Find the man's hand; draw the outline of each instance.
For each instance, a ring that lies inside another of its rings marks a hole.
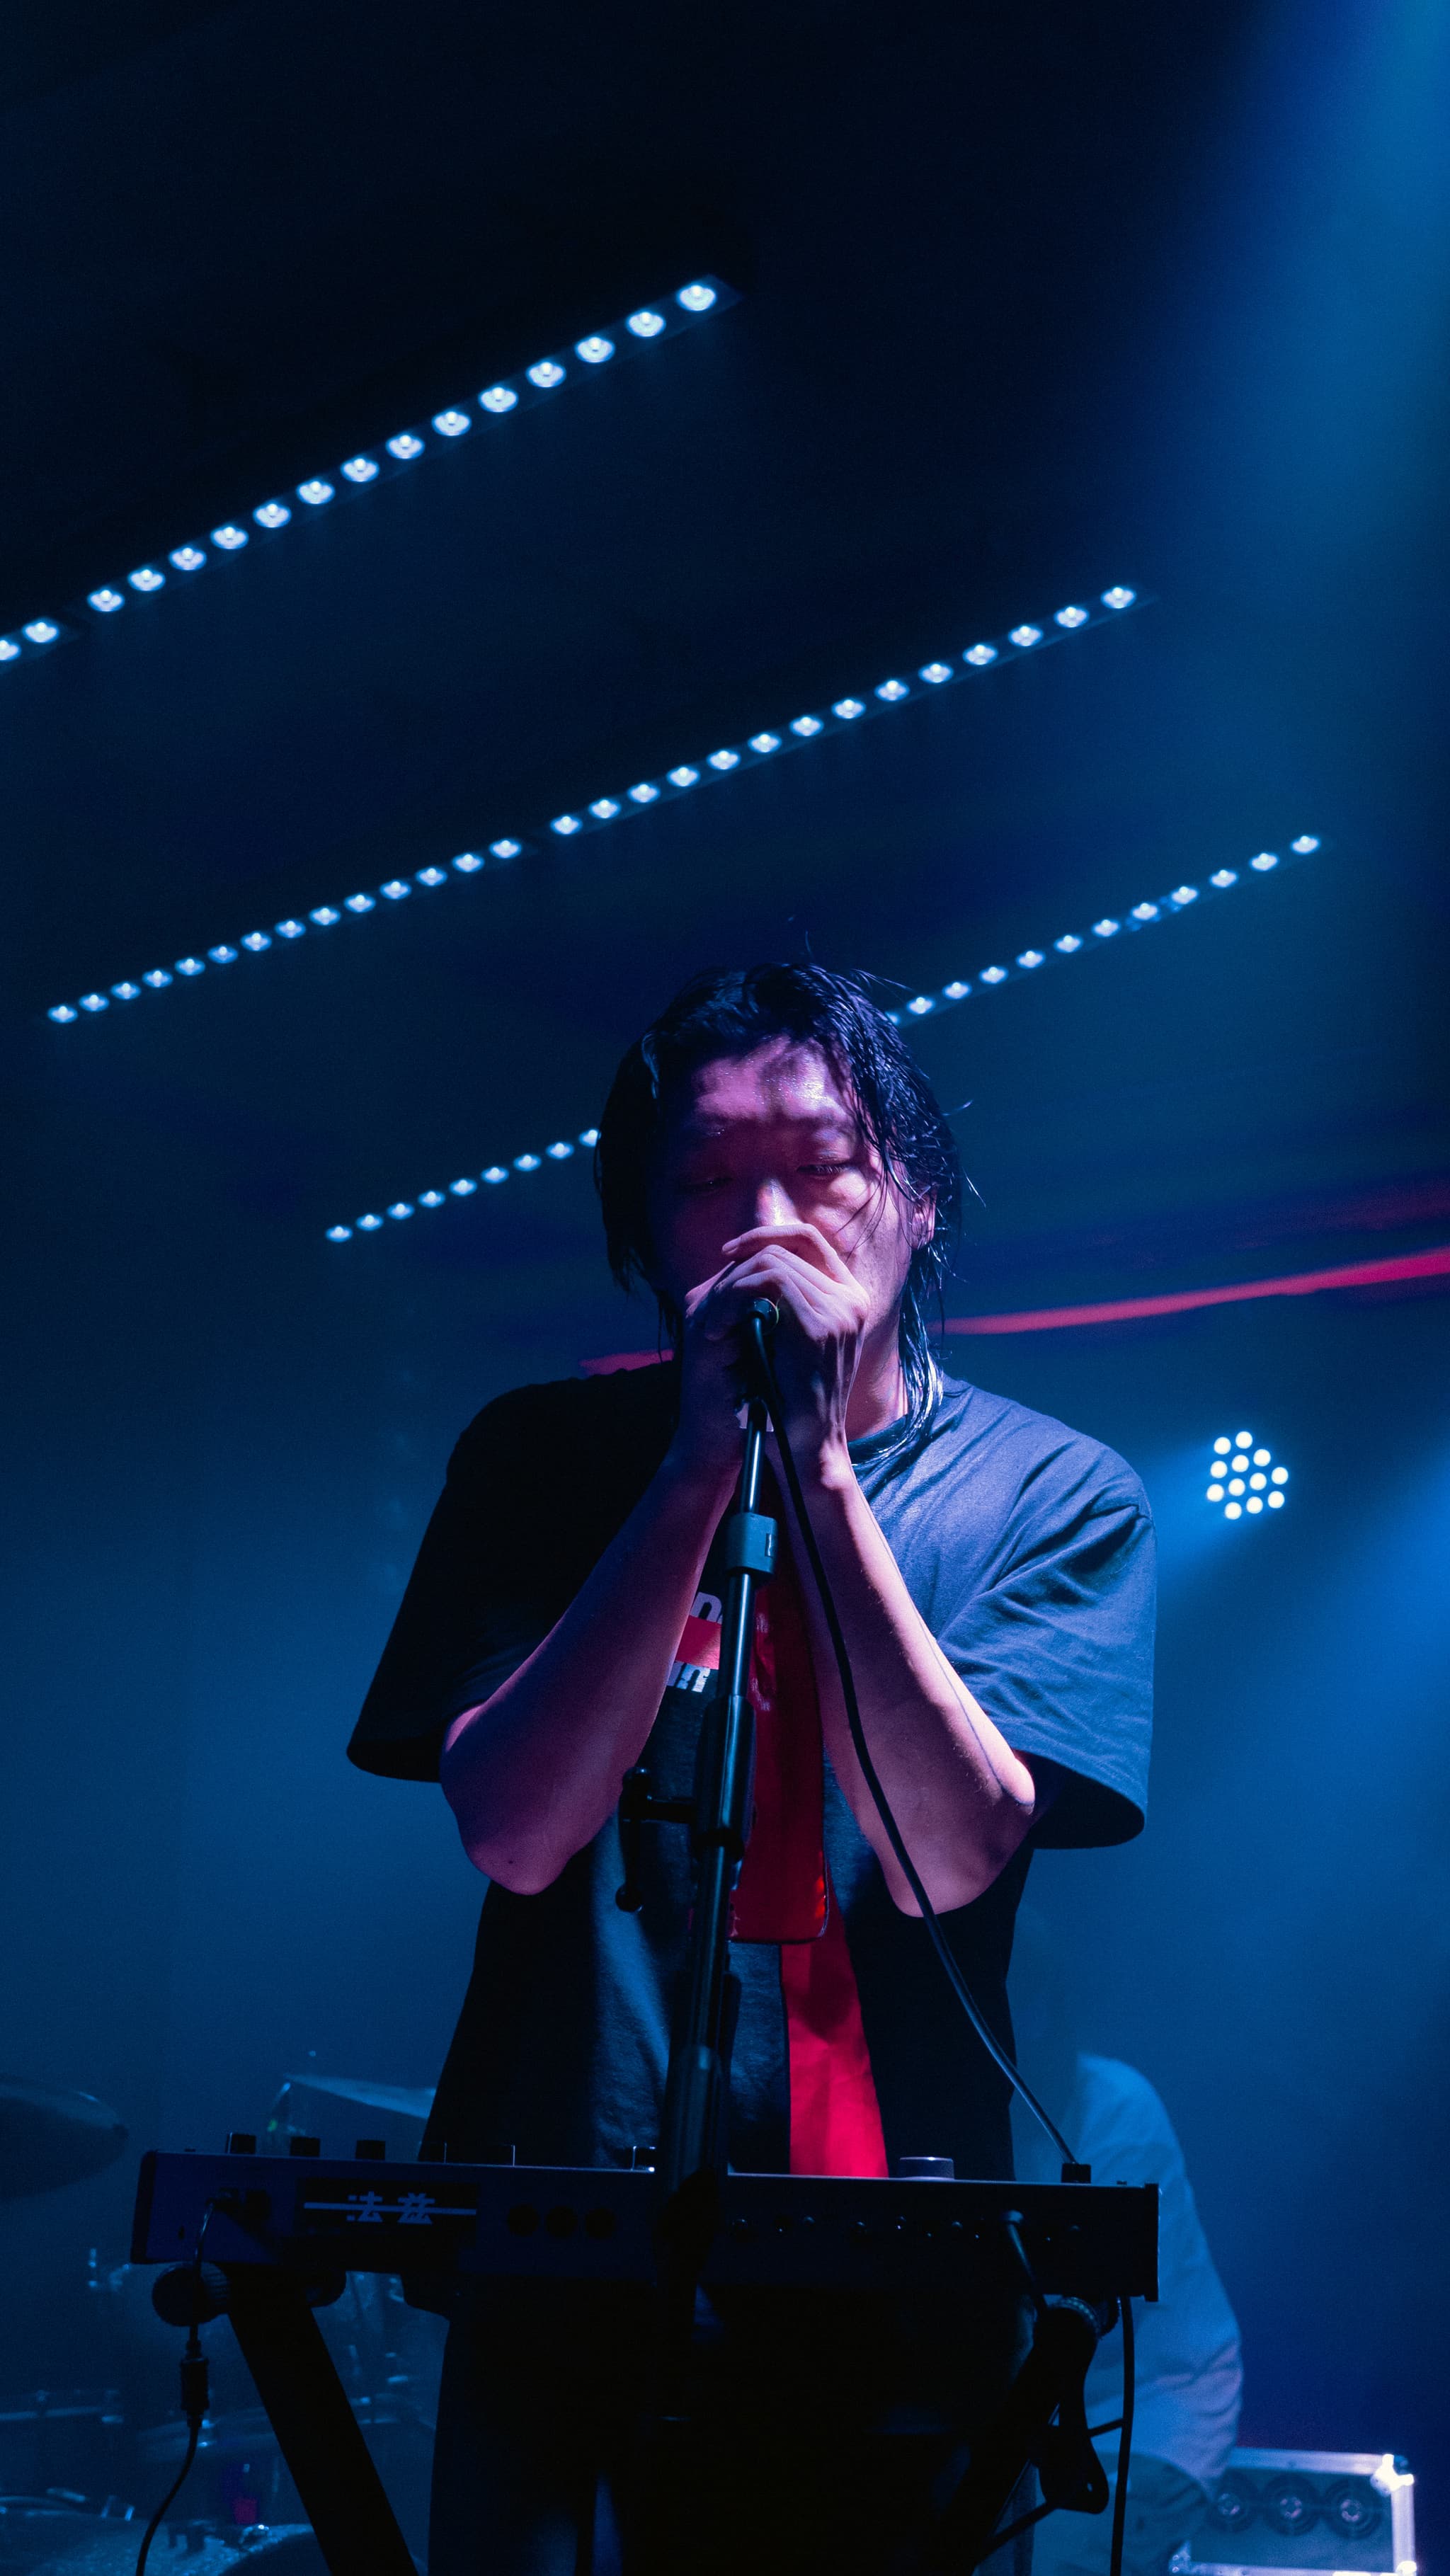
[[[682,1404],[678,1446],[691,1460],[723,1466],[738,1463],[742,1404],[741,1335],[745,1313],[753,1300],[767,1296],[778,1306],[781,1319],[773,1354],[785,1410],[787,1432],[803,1478],[829,1467],[848,1470],[846,1418],[870,1313],[869,1297],[821,1230],[805,1222],[790,1222],[751,1230],[721,1246],[727,1257],[723,1269],[688,1292],[684,1308]]]

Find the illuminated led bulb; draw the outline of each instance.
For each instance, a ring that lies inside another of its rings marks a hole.
[[[571,813],[566,813],[553,820],[550,827],[556,834],[566,837],[576,833],[581,827],[579,818]]]
[[[602,335],[594,334],[588,336],[576,344],[576,353],[586,364],[597,365],[607,362],[614,355],[614,343]]]
[[[228,552],[239,550],[249,543],[249,535],[247,530],[233,523],[225,523],[211,530],[211,540],[218,548]]]
[[[1070,631],[1079,627],[1088,621],[1088,612],[1082,607],[1074,605],[1065,607],[1055,613],[1055,622],[1061,627]]]
[[[760,756],[767,756],[780,748],[780,737],[768,732],[762,732],[750,738],[749,747]]]
[[[513,389],[503,384],[498,384],[481,392],[479,396],[480,405],[496,416],[505,414],[517,405],[518,395]]]
[[[298,487],[298,497],[311,507],[320,507],[329,502],[334,496],[335,487],[320,477],[312,477]]]
[[[1224,1499],[1224,1487],[1222,1483],[1216,1481],[1208,1486],[1206,1493],[1206,1500],[1216,1503]]]
[[[125,605],[123,594],[108,586],[88,594],[88,603],[101,614],[113,614]]]
[[[701,313],[711,308],[717,299],[715,289],[702,282],[693,282],[678,290],[675,301],[685,310],[692,313]]]
[[[670,783],[679,789],[685,789],[698,782],[699,772],[689,765],[679,765],[667,774]]]
[[[847,697],[835,703],[832,710],[833,714],[843,722],[853,721],[865,712],[863,702]]]
[[[179,570],[189,573],[202,567],[207,559],[204,549],[188,544],[170,550],[169,561]]]
[[[1294,853],[1303,855],[1312,853],[1320,847],[1319,837],[1305,834],[1296,838],[1290,845]]]
[[[717,771],[722,773],[727,772],[739,764],[739,754],[732,749],[720,749],[708,756],[708,764]]]
[[[973,667],[982,668],[987,666],[998,658],[997,648],[987,643],[979,642],[965,652],[963,659]]]
[[[929,1013],[933,1007],[932,999],[925,995],[918,995],[908,1002],[907,1008],[914,1015],[920,1016]]]
[[[909,695],[908,685],[893,677],[876,686],[875,694],[878,699],[889,704],[898,702]]]
[[[1213,1446],[1216,1455],[1227,1456],[1234,1445],[1227,1437],[1222,1437],[1215,1440]]]
[[[388,452],[400,461],[411,461],[424,452],[424,440],[413,433],[404,431],[389,438],[386,443]]]
[[[141,566],[128,575],[129,585],[139,593],[146,594],[153,593],[164,585],[165,577],[155,566]],[[26,632],[30,633],[31,629],[27,627]]]
[[[959,980],[955,980],[944,987],[944,998],[954,1002],[959,1002],[966,998],[971,988],[969,984]]]
[[[344,899],[344,909],[358,915],[365,914],[375,908],[375,899],[368,893],[358,892]]]
[[[1042,639],[1041,630],[1029,624],[1022,624],[1010,631],[1009,640],[1020,649],[1029,649]]]
[[[507,1170],[503,1167],[495,1165],[486,1168],[481,1175],[484,1182],[492,1186],[497,1186],[507,1180],[508,1176]]]
[[[364,455],[358,455],[344,462],[340,470],[345,478],[356,485],[363,485],[376,477],[380,470],[375,460]]]
[[[542,389],[551,389],[563,381],[566,372],[563,366],[551,360],[543,360],[530,366],[527,371],[530,381]]]
[[[1031,971],[1039,967],[1045,960],[1044,953],[1033,949],[1028,949],[1020,954],[1016,960],[1017,965],[1025,971]]]
[[[986,985],[993,986],[1007,979],[1007,970],[1000,966],[994,965],[982,971],[979,981]]]
[[[621,809],[616,801],[607,797],[593,800],[588,810],[597,820],[606,821],[616,818]]]
[[[433,416],[432,426],[440,435],[453,439],[465,434],[471,428],[471,419],[468,414],[454,407],[448,407]]]
[[[513,1158],[513,1168],[522,1173],[534,1172],[541,1167],[541,1159],[536,1153],[526,1152]]]
[[[522,854],[523,845],[513,838],[505,837],[489,845],[491,855],[500,860],[510,860]]]
[[[1121,610],[1133,605],[1136,595],[1132,589],[1119,586],[1115,586],[1101,595],[1103,605],[1111,610]]]
[[[1074,954],[1082,948],[1083,940],[1076,934],[1064,934],[1053,943],[1056,950],[1065,955]]]
[[[639,805],[645,805],[658,799],[659,789],[650,782],[640,782],[627,791],[632,801]]]
[[[819,733],[822,729],[821,720],[812,715],[804,715],[792,720],[790,729],[800,738],[809,738]]]
[[[1216,871],[1210,878],[1210,882],[1216,889],[1225,890],[1238,883],[1237,872],[1227,868]]]
[[[665,317],[650,308],[642,308],[628,317],[627,327],[637,338],[648,339],[658,335],[665,327]]]
[[[1281,1466],[1271,1470],[1270,1483],[1276,1487],[1281,1487],[1288,1482],[1288,1470]]]
[[[290,521],[291,510],[279,501],[271,501],[258,506],[252,513],[254,521],[265,529],[278,530]]]

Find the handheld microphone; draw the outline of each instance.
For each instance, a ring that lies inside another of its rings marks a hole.
[[[762,1296],[753,1300],[747,1309],[745,1320],[747,1324],[757,1323],[767,1335],[772,1334],[778,1326],[780,1318],[779,1308],[771,1299]]]

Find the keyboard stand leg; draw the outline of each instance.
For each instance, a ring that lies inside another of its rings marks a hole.
[[[279,2270],[237,2265],[228,2269],[230,2321],[331,2576],[415,2576],[417,2572],[300,2280]]]

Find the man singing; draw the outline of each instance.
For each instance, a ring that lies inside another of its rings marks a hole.
[[[641,1911],[621,1912],[617,1806],[623,1772],[644,1759],[658,1795],[688,1795],[701,1708],[719,1666],[721,1542],[741,1453],[740,1321],[753,1298],[772,1299],[787,1433],[848,1644],[867,1743],[907,1847],[979,2005],[1010,2047],[1005,1991],[1014,1915],[1035,1845],[1114,1844],[1141,1828],[1150,1726],[1153,1547],[1142,1490],[1120,1459],[1054,1421],[941,1375],[927,1317],[947,1265],[963,1184],[951,1132],[907,1046],[858,981],[811,966],[772,965],[697,978],[624,1056],[604,1113],[596,1165],[613,1272],[654,1292],[671,1356],[662,1366],[519,1390],[488,1405],[461,1439],[350,1750],[367,1770],[441,1781],[469,1857],[488,1880],[472,1982],[438,2088],[431,2136],[455,2157],[609,2166],[656,2142],[690,1899],[686,1835],[664,1826],[644,1836]],[[732,2062],[729,2154],[737,2170],[885,2176],[899,2156],[950,2156],[960,2177],[1012,2172],[1007,2089],[954,1999],[856,1761],[820,1605],[780,1494],[780,1570],[758,1596],[756,1818],[734,1900],[731,1965],[744,1990]],[[1022,2327],[1015,2300],[893,2299],[836,2288],[702,2301],[698,2337],[701,2509],[677,2576],[849,2576],[915,2567],[934,2492],[1013,2369]],[[648,2298],[634,2287],[478,2284],[451,2325],[435,2469],[432,2576],[568,2576],[634,2565],[634,2431],[649,2360]]]

